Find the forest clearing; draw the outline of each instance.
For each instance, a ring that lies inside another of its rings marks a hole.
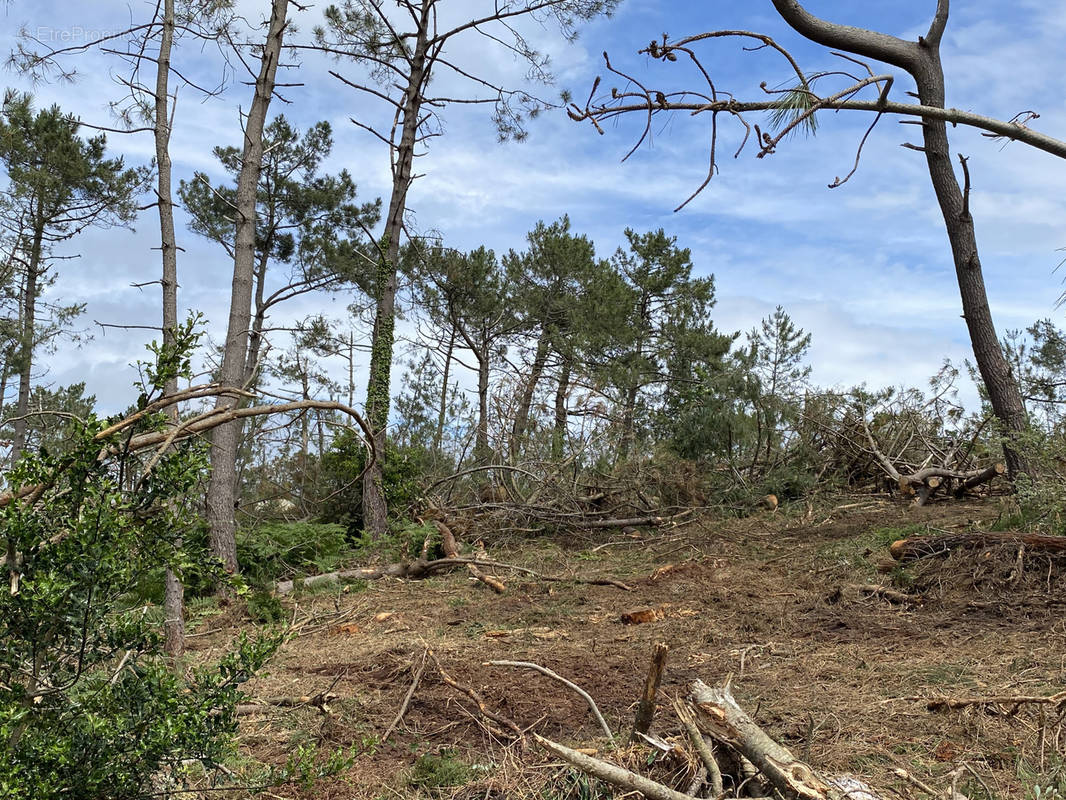
[[[0,800],[388,800],[891,800],[1066,800],[1066,329],[1061,323],[1066,109],[1055,75],[1066,73],[1066,0],[1012,4],[947,2],[858,4],[841,0],[710,3],[624,0],[210,0],[108,0],[87,4],[8,1],[0,41],[8,71],[0,118]]]
[[[258,760],[284,762],[295,743],[315,741],[327,749],[363,743],[349,770],[308,790],[273,788],[275,796],[318,798],[451,797],[610,798],[611,790],[529,744],[523,750],[464,693],[444,683],[440,671],[479,694],[488,710],[527,730],[620,764],[684,792],[699,763],[670,705],[698,678],[712,685],[731,679],[736,698],[772,736],[822,771],[852,773],[913,798],[924,794],[893,773],[900,768],[940,790],[954,784],[970,797],[1022,797],[1021,785],[1040,775],[1054,791],[1066,783],[1061,757],[1065,704],[981,703],[982,698],[1055,695],[1066,683],[1066,627],[1063,612],[1066,558],[1026,552],[1016,544],[962,551],[880,572],[891,541],[910,535],[986,529],[1002,516],[1006,498],[911,509],[881,498],[855,497],[840,508],[784,509],[733,521],[702,518],[676,528],[539,539],[480,531],[493,557],[557,574],[615,579],[633,589],[546,582],[497,570],[508,589],[500,595],[462,571],[414,582],[391,579],[328,586],[283,602],[292,637],[248,688],[250,699],[238,735],[241,753]],[[628,737],[651,657],[659,641],[669,646],[652,732],[684,753],[664,753]],[[198,622],[188,643],[198,659],[217,654],[249,620],[236,606]],[[584,700],[554,680],[524,670],[486,665],[491,660],[531,661],[553,670],[590,693],[618,740],[609,746]],[[626,625],[622,618],[635,609],[654,610],[647,623]],[[890,599],[863,592],[866,586],[888,587]],[[934,709],[933,703],[960,700],[962,707]],[[277,706],[278,698],[295,698],[303,707]]]

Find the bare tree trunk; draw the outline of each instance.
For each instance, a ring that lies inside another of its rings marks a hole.
[[[157,166],[157,202],[161,239],[162,274],[161,279],[162,301],[162,334],[164,347],[174,346],[177,326],[177,254],[172,191],[172,165],[169,153],[170,130],[169,75],[175,23],[174,0],[164,0],[162,25],[156,76],[154,120],[154,130]],[[178,665],[185,651],[184,591],[180,576],[168,565],[165,572],[164,597],[164,652]],[[177,376],[167,381],[164,391],[168,394],[176,394],[178,387]],[[175,424],[178,418],[178,410],[176,405],[168,409],[168,415]],[[180,548],[180,540],[175,543]]]
[[[36,319],[35,317],[44,228],[43,216],[37,214],[34,224],[34,235],[23,287],[22,315],[19,348],[19,383],[11,453],[11,466],[15,465],[25,451],[28,425],[27,415],[29,410]]]
[[[510,451],[512,460],[517,459],[524,441],[529,425],[530,410],[537,385],[543,373],[549,353],[549,344],[547,331],[542,331],[538,340],[534,358],[515,415],[513,423],[510,444]]]
[[[571,371],[571,361],[567,358],[562,364],[555,397],[555,414],[552,441],[552,457],[556,460],[562,459],[564,455],[568,421],[567,397],[569,390]]]
[[[638,387],[632,386],[627,389],[623,405],[622,420],[622,429],[618,455],[620,460],[626,460],[635,441],[635,412]]]
[[[263,154],[263,131],[267,113],[274,90],[276,73],[287,22],[288,0],[273,0],[271,16],[252,103],[245,121],[244,143],[236,197],[236,224],[231,302],[220,380],[224,386],[239,386],[245,381],[255,262],[255,226],[257,187]],[[229,423],[214,429],[211,440],[211,475],[207,495],[207,514],[211,551],[230,573],[238,571],[235,536],[236,457],[240,430],[239,424]],[[236,400],[220,397],[218,407],[233,406]]]
[[[478,364],[478,396],[479,410],[474,453],[476,463],[481,464],[491,463],[492,457],[488,434],[488,403],[490,372],[490,347],[484,343],[482,349],[474,351]]]
[[[443,371],[441,397],[437,423],[434,439],[434,449],[439,455],[442,448],[444,428],[447,414],[447,400],[449,387],[450,369],[457,334],[453,324],[447,347],[445,351],[445,358]]]
[[[977,246],[973,219],[970,213],[968,191],[961,189],[952,163],[945,121],[928,118],[922,121],[923,145],[932,184],[941,209],[951,247],[963,309],[977,366],[987,390],[993,410],[1009,440],[1027,428],[1027,419],[1019,388],[1001,349],[989,308]],[[945,84],[940,55],[940,44],[949,15],[949,0],[938,0],[936,12],[927,33],[914,43],[881,33],[827,22],[812,15],[796,0],[773,0],[775,7],[786,22],[802,35],[818,44],[889,63],[907,71],[916,81],[919,100],[923,105],[944,108]],[[1006,461],[1011,475],[1025,471],[1027,465],[1008,442],[1004,447]]]
[[[390,382],[394,339],[395,305],[398,286],[396,268],[403,229],[407,193],[411,184],[415,143],[425,86],[428,39],[432,2],[423,0],[417,36],[409,62],[410,71],[403,108],[402,132],[393,167],[393,185],[383,239],[384,251],[379,257],[376,312],[372,338],[366,410],[367,421],[372,428],[377,459],[364,474],[362,505],[364,529],[374,537],[382,537],[387,531],[387,506],[384,494],[383,461],[386,456],[387,428],[390,400]]]

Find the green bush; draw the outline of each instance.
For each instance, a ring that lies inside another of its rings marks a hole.
[[[239,530],[237,538],[238,563],[242,565],[244,579],[253,586],[272,587],[277,580],[304,574],[316,574],[333,570],[347,557],[353,554],[343,525],[302,522],[271,522]]]
[[[177,541],[194,511],[188,505],[207,462],[199,445],[180,444],[165,453],[149,470],[125,449],[131,435],[162,430],[167,420],[161,414],[146,414],[130,428],[105,439],[95,438],[106,426],[94,418],[74,425],[65,454],[28,456],[8,475],[12,490],[37,486],[35,502],[15,500],[0,508],[0,529],[6,542],[6,572],[11,574],[11,588],[0,593],[0,762],[0,796],[13,800],[139,800],[157,795],[160,782],[178,781],[195,762],[211,776],[230,751],[241,687],[280,643],[278,636],[244,641],[219,663],[198,668],[189,679],[176,674],[161,651],[157,624],[130,601],[143,575],[168,563],[178,565],[185,559]],[[160,385],[178,370],[181,360],[162,354],[159,367],[146,369],[150,382]],[[139,406],[144,409],[151,400],[147,389]]]
[[[321,498],[319,522],[344,525],[353,539],[358,537],[363,527],[362,507],[362,485],[358,477],[365,466],[367,454],[362,439],[353,432],[345,431],[335,439],[332,446],[322,457],[319,489]],[[383,478],[385,498],[392,516],[401,518],[408,515],[421,496],[422,491],[420,479],[426,472],[430,457],[424,450],[414,447],[399,448],[388,444]]]
[[[409,785],[416,788],[432,789],[462,786],[470,780],[473,772],[470,766],[463,762],[451,750],[445,750],[437,754],[426,754],[419,757],[412,768],[408,781]]]

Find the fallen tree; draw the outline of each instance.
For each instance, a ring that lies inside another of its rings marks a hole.
[[[413,580],[422,579],[441,572],[468,566],[493,568],[513,571],[547,582],[564,582],[610,586],[631,592],[631,587],[620,581],[606,578],[588,578],[545,575],[530,569],[511,564],[478,558],[460,557],[446,558],[430,560],[420,558],[378,566],[349,569],[278,582],[274,592],[280,596],[289,595],[298,588],[309,588],[319,584],[337,581],[372,580],[387,578],[395,578]]]
[[[1002,545],[1013,545],[1024,546],[1031,551],[1066,554],[1066,536],[1046,535],[1015,532],[967,532],[956,534],[917,536],[894,541],[889,547],[889,551],[893,558],[901,562],[907,562],[929,557],[944,556],[957,549],[970,547],[981,548]]]

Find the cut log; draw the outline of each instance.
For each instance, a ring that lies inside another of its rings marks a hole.
[[[786,797],[808,800],[881,800],[884,796],[853,776],[826,776],[818,773],[765,733],[737,703],[728,687],[713,688],[698,680],[692,686],[690,697],[700,715],[699,721],[714,737],[736,749],[754,765],[776,790]]]
[[[943,556],[956,549],[968,547],[988,547],[1006,544],[1024,545],[1031,551],[1050,553],[1066,553],[1066,536],[1045,535],[1014,532],[971,532],[958,534],[920,536],[897,540],[890,545],[889,552],[898,562],[906,562],[928,557]]]

